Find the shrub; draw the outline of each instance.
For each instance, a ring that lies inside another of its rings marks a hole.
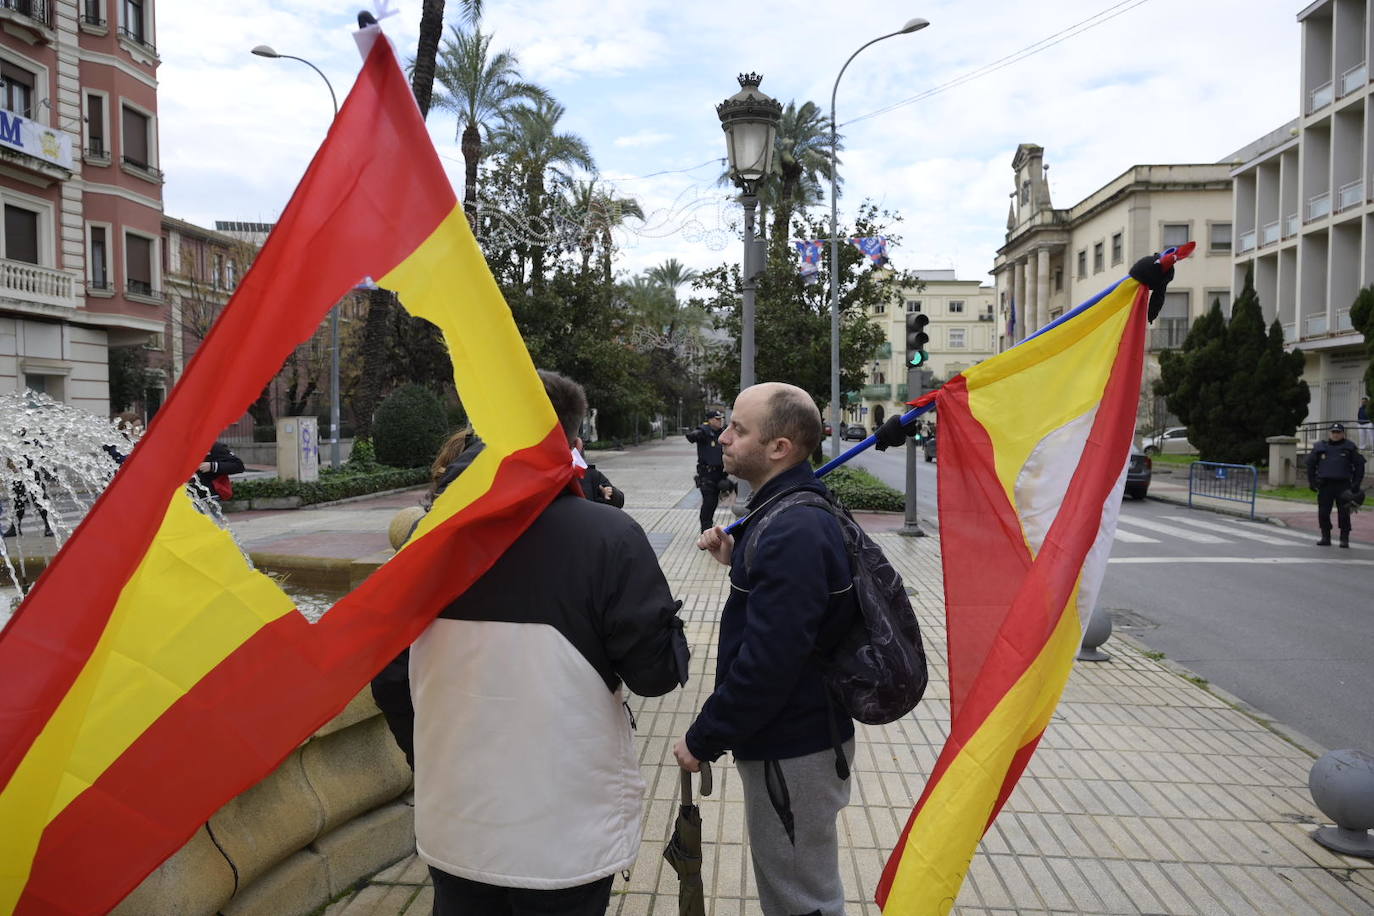
[[[329,474],[314,482],[268,478],[235,482],[235,500],[300,496],[302,505],[310,505],[390,490],[416,486],[428,482],[429,477],[427,468],[380,468],[368,473],[351,473],[346,470]]]
[[[378,466],[375,448],[371,439],[365,437],[356,439],[345,464],[346,469],[354,472],[375,470]]]
[[[409,384],[397,389],[378,407],[374,420],[372,440],[377,461],[388,466],[402,468],[428,467],[448,434],[445,410],[439,398],[431,391],[419,385]]]
[[[846,508],[852,511],[902,511],[905,505],[905,497],[903,493],[889,486],[862,469],[842,466],[829,473],[822,479]]]

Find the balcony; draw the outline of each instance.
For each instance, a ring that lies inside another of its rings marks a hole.
[[[1296,343],[1298,341],[1297,324],[1295,323],[1282,324],[1283,339],[1286,344]]]
[[[1337,212],[1342,212],[1362,203],[1364,199],[1364,182],[1361,178],[1341,186],[1337,192]]]
[[[1276,220],[1261,226],[1259,243],[1261,247],[1276,243],[1280,237],[1280,221]]]
[[[164,297],[162,292],[153,288],[150,282],[131,279],[126,282],[126,294],[135,298],[159,302],[163,301]]]
[[[980,313],[977,318],[981,322],[991,322],[995,320],[995,314],[991,310]]]
[[[111,161],[111,155],[102,138],[92,138],[91,145],[84,150],[83,159],[87,163],[95,165],[109,165]]]
[[[1294,213],[1284,217],[1282,237],[1286,239],[1297,235],[1300,228],[1300,222],[1298,214]]]
[[[1326,314],[1308,316],[1304,321],[1304,336],[1308,338],[1325,335],[1328,331],[1328,324]]]
[[[0,0],[0,10],[12,13],[46,27],[52,27],[52,10],[48,0]]]
[[[164,173],[159,169],[137,159],[125,155],[121,157],[123,166],[134,173],[153,181],[160,183],[164,180]]]
[[[1158,325],[1149,329],[1149,350],[1154,351],[1176,349],[1182,346],[1189,332],[1189,323],[1187,319],[1160,319]]]
[[[135,45],[156,57],[156,46],[151,42],[146,40],[142,30],[135,31],[130,29],[126,26],[119,26],[118,33],[119,38]]]
[[[24,262],[0,260],[0,296],[26,301],[73,307],[77,305],[72,277],[64,272]]]
[[[874,355],[876,359],[887,359],[891,357],[892,353],[892,345],[890,341],[884,341],[879,347]]]
[[[908,385],[905,383],[901,383],[896,386],[895,397],[896,401],[904,402],[908,400]]]
[[[1257,235],[1254,229],[1240,234],[1237,253],[1241,254],[1252,250],[1256,248]]]
[[[1350,316],[1349,309],[1339,309],[1336,313],[1336,323],[1335,328],[1338,333],[1340,332],[1353,330],[1353,324]]]
[[[860,393],[863,400],[887,400],[891,398],[892,388],[891,384],[871,384],[863,386]]]
[[[1306,221],[1310,222],[1328,216],[1331,212],[1331,196],[1329,192],[1324,192],[1310,198],[1307,205]]]
[[[1329,81],[1314,89],[1309,94],[1309,103],[1307,113],[1311,114],[1330,104],[1334,101],[1334,84]]]
[[[1368,71],[1366,63],[1362,62],[1342,73],[1340,97],[1343,97],[1363,87],[1367,81]]]

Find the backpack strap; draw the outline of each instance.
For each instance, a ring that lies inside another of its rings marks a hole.
[[[747,518],[745,523],[752,522],[757,518],[757,526],[753,532],[745,551],[745,566],[746,574],[750,574],[759,539],[768,526],[770,519],[777,513],[796,505],[806,505],[825,509],[835,515],[835,506],[823,495],[803,487],[799,487],[784,491],[772,498]]]

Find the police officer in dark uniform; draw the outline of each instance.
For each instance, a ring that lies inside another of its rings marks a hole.
[[[707,411],[705,423],[686,434],[686,438],[697,446],[698,453],[695,482],[702,495],[702,505],[700,515],[700,524],[703,531],[713,527],[713,519],[721,491],[729,491],[730,483],[724,470],[722,449],[719,443],[719,436],[723,427],[724,415],[720,410]]]
[[[1309,454],[1306,465],[1310,488],[1318,493],[1318,520],[1321,533],[1317,546],[1331,546],[1331,508],[1336,504],[1341,547],[1348,548],[1351,524],[1349,504],[1338,497],[1347,490],[1359,490],[1365,470],[1365,460],[1354,443],[1346,438],[1344,424],[1332,423],[1327,440],[1318,442]]]

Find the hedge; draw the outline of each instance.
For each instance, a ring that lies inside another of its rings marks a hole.
[[[311,505],[384,491],[404,488],[427,483],[429,479],[429,468],[381,468],[369,473],[346,473],[329,474],[314,482],[268,478],[239,481],[234,482],[234,500],[246,500],[256,498],[300,497],[302,505]]]
[[[842,466],[830,472],[822,479],[845,507],[852,511],[902,511],[905,506],[905,497],[903,493],[887,485],[868,472],[858,468]]]

